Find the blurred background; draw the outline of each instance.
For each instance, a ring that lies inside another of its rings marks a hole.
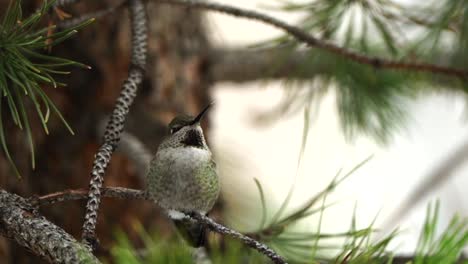
[[[468,197],[464,190],[468,183],[466,164],[447,174],[445,180],[437,184],[421,197],[405,215],[397,221],[390,221],[412,194],[418,191],[418,187],[427,182],[430,175],[467,141],[466,104],[465,96],[448,92],[443,90],[420,94],[411,100],[403,99],[407,118],[403,129],[392,130],[389,143],[383,144],[374,137],[362,133],[350,140],[346,138],[340,126],[340,117],[337,109],[335,86],[328,90],[321,101],[313,102],[318,109],[311,118],[309,134],[301,168],[297,169],[304,123],[303,108],[269,122],[258,120],[278,108],[285,96],[288,85],[280,81],[260,81],[243,84],[217,84],[214,94],[217,109],[212,113],[214,149],[221,157],[218,164],[226,177],[222,192],[227,195],[228,213],[227,221],[240,228],[255,229],[257,222],[244,220],[250,215],[258,215],[260,204],[251,203],[252,198],[259,200],[258,193],[252,179],[258,177],[269,194],[271,211],[276,211],[296,179],[293,196],[290,203],[291,208],[299,206],[309,198],[323,189],[335,176],[339,169],[348,170],[371,155],[372,159],[348,179],[329,197],[338,202],[326,211],[321,228],[329,232],[347,230],[355,205],[359,227],[367,227],[376,217],[376,226],[394,227],[399,226],[403,231],[394,242],[394,248],[399,252],[407,254],[414,252],[425,219],[427,203],[440,199],[441,205],[439,228],[446,228],[454,214],[468,215]],[[283,33],[267,25],[217,14],[209,14],[208,20],[212,29],[213,40],[218,46],[248,47],[254,43],[270,40]],[[280,4],[273,1],[237,1],[236,6],[260,10],[290,23],[299,23],[307,12],[284,12],[272,9]],[[358,28],[363,18],[359,16],[360,8],[350,7],[339,26],[345,28],[354,22]],[[423,30],[406,25],[401,27],[407,38],[417,39]],[[320,84],[305,82],[297,85],[296,89],[319,89]],[[237,154],[233,159],[240,163],[234,165],[222,157],[225,152]],[[246,188],[250,188],[251,199],[240,199],[239,195]],[[312,216],[303,228],[313,228],[317,221]],[[418,1],[395,1],[406,6],[422,4]],[[379,33],[374,31],[371,37],[379,43]],[[321,1],[295,1],[294,3],[308,4]],[[352,8],[356,8],[354,20],[349,18]],[[234,168],[242,168],[239,174]],[[439,83],[431,84],[438,88]]]
[[[289,233],[342,233],[348,231],[354,221],[357,230],[372,227],[383,231],[372,238],[376,240],[398,227],[400,232],[387,248],[399,255],[413,255],[426,218],[428,202],[440,201],[437,229],[440,234],[456,214],[467,217],[468,199],[464,190],[468,183],[467,168],[464,161],[467,155],[466,84],[462,79],[431,73],[419,73],[408,70],[386,70],[351,62],[339,56],[303,45],[276,29],[264,24],[215,13],[198,11],[147,1],[150,22],[148,67],[146,76],[126,124],[125,131],[137,137],[153,153],[167,132],[166,125],[177,113],[196,113],[211,101],[216,102],[204,127],[218,167],[222,185],[221,198],[212,215],[218,220],[242,232],[267,236],[265,230],[275,230],[275,221],[294,213],[329,185],[337,175],[343,176],[365,160],[368,161],[326,195],[326,204],[334,204],[321,212],[298,218],[284,226]],[[53,48],[50,54],[71,59],[92,66],[92,70],[72,68],[71,74],[55,77],[68,86],[56,89],[43,85],[43,89],[60,110],[75,132],[73,137],[54,114],[48,124],[50,135],[46,136],[38,118],[30,118],[35,144],[36,169],[32,170],[28,142],[22,133],[8,117],[3,119],[9,150],[22,177],[18,180],[4,155],[0,157],[0,187],[23,196],[42,195],[62,190],[87,187],[94,154],[99,146],[103,125],[115,102],[128,69],[130,45],[128,11],[120,7],[113,15],[99,17],[96,22],[80,30],[79,34]],[[298,26],[320,38],[368,55],[415,62],[426,62],[466,69],[468,28],[468,5],[463,1],[363,1],[339,0],[294,1],[238,0],[235,6],[257,10]],[[135,248],[145,247],[138,226],[146,230],[156,230],[160,237],[172,237],[172,226],[154,204],[103,199],[97,229],[101,245],[98,256],[112,262],[116,230],[121,230]],[[136,157],[117,151],[106,172],[105,185],[144,189],[144,170]],[[81,230],[85,201],[58,204],[40,209],[46,217],[78,238]],[[0,255],[5,263],[36,263],[37,258],[0,237]],[[62,9],[74,17],[118,5],[118,1],[83,1]],[[26,15],[39,6],[41,1],[23,1],[22,5]],[[330,257],[341,251],[324,247],[316,255]],[[44,18],[44,22],[61,23],[56,11]],[[346,236],[325,240],[324,245],[345,243]],[[35,115],[33,102],[24,100],[29,116]],[[286,251],[276,240],[275,248],[286,255],[296,254]],[[1,15],[10,1],[0,0]],[[312,207],[320,208],[321,200]],[[229,0],[218,3],[233,4]]]

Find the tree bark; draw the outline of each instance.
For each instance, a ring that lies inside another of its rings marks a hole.
[[[97,259],[85,246],[81,244],[65,231],[37,213],[35,209],[31,207],[31,202],[17,195],[8,193],[7,191],[0,189],[0,233],[9,238],[15,241],[20,245],[30,250],[36,255],[51,263],[100,263]]]

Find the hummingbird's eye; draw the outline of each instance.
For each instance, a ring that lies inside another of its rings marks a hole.
[[[180,126],[175,126],[170,129],[170,133],[173,134],[180,130],[182,127]]]

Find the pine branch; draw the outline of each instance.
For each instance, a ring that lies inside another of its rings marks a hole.
[[[147,21],[145,12],[145,8],[141,0],[130,0],[129,5],[131,20],[132,42],[132,48],[131,65],[128,78],[123,85],[122,90],[105,130],[104,137],[104,142],[99,149],[95,157],[92,170],[85,219],[83,226],[82,240],[91,246],[96,242],[95,237],[95,231],[101,195],[101,188],[103,184],[105,171],[110,161],[111,156],[118,144],[130,106],[135,98],[138,86],[141,84],[145,72],[147,48]]]
[[[417,63],[398,61],[377,57],[370,57],[364,54],[342,47],[336,45],[317,38],[298,27],[291,25],[280,20],[262,13],[256,11],[239,8],[227,5],[204,1],[192,0],[156,0],[156,2],[163,4],[177,5],[192,8],[209,10],[227,14],[248,19],[256,20],[280,29],[309,46],[321,49],[345,58],[361,64],[369,65],[377,69],[383,69],[406,70],[417,72],[424,72],[440,74],[464,79],[468,77],[468,72],[460,69],[433,64],[427,63]]]
[[[66,85],[56,81],[54,76],[70,74],[60,68],[68,65],[89,68],[85,65],[74,61],[42,53],[44,49],[49,49],[76,34],[78,30],[92,21],[86,21],[63,30],[55,31],[56,25],[42,26],[41,22],[46,14],[51,8],[51,2],[45,1],[37,10],[27,17],[23,17],[21,1],[13,0],[7,9],[0,24],[0,86],[3,96],[0,100],[1,109],[11,114],[11,119],[17,127],[25,132],[31,154],[31,168],[35,167],[34,135],[31,124],[32,118],[28,112],[27,101],[32,102],[45,133],[49,135],[48,123],[50,113],[55,113],[72,134],[74,133],[58,109],[45,91],[43,83],[54,88]],[[20,177],[20,173],[15,164],[14,159],[9,152],[7,136],[9,130],[5,128],[7,116],[0,112],[0,144],[7,159],[18,177]]]
[[[32,207],[30,202],[19,196],[0,189],[0,233],[15,241],[22,246],[31,250],[34,254],[39,256],[51,263],[100,263],[98,259],[80,243],[62,229],[50,222],[42,216],[38,215]]]

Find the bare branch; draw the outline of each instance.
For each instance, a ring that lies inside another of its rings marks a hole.
[[[95,231],[97,220],[97,215],[100,203],[101,193],[101,189],[104,179],[103,177],[112,155],[119,141],[129,109],[136,95],[137,89],[143,79],[146,64],[147,44],[147,21],[145,12],[145,8],[141,0],[129,0],[129,6],[131,19],[132,43],[132,50],[131,65],[128,78],[124,83],[115,107],[110,118],[105,130],[104,137],[104,142],[96,154],[91,173],[91,177],[85,219],[83,226],[82,240],[89,245],[93,245],[95,241]]]
[[[376,68],[381,68],[401,70],[409,70],[419,72],[427,72],[441,74],[460,78],[464,79],[468,76],[468,72],[463,70],[434,64],[424,63],[414,63],[401,61],[397,61],[376,57],[370,57],[366,55],[319,39],[304,31],[300,28],[286,23],[275,18],[259,12],[205,1],[193,0],[154,0],[159,3],[182,6],[194,8],[209,10],[227,14],[238,17],[260,21],[280,29],[284,31],[298,40],[312,47],[318,48],[362,64],[370,65]]]
[[[276,48],[248,50],[243,49],[223,49],[215,50],[210,56],[210,76],[214,82],[230,82],[241,83],[264,79],[272,79],[283,78],[303,80],[310,80],[317,76],[322,74],[329,75],[333,74],[333,62],[325,60],[315,60],[312,64],[310,58],[312,55],[310,51],[293,51],[289,48]]]
[[[118,5],[108,7],[97,11],[84,14],[77,17],[69,18],[71,19],[62,20],[57,23],[57,27],[60,28],[70,28],[78,25],[88,20],[100,18],[114,12],[119,9],[119,8],[124,6],[124,4],[127,1],[123,1],[117,4]]]
[[[228,228],[216,222],[207,216],[198,213],[194,213],[187,217],[195,220],[202,224],[203,224],[211,230],[220,234],[230,236],[237,239],[246,245],[256,250],[271,259],[274,263],[281,264],[286,262],[283,258],[274,251],[264,244],[257,241],[234,230]]]
[[[275,263],[286,263],[284,259],[266,245],[234,230],[228,228],[216,222],[209,217],[198,214],[191,215],[186,215],[191,219],[207,226],[211,230],[220,234],[230,236],[239,240],[246,245],[254,249],[268,257]],[[44,205],[51,204],[59,202],[82,199],[87,199],[86,191],[82,189],[76,190],[69,190],[46,195],[39,197],[38,200],[39,205]],[[128,200],[129,199],[138,199],[151,200],[149,196],[144,191],[118,187],[102,187],[102,197],[109,197]]]
[[[39,205],[48,205],[60,202],[78,200],[86,199],[88,194],[88,190],[84,189],[75,189],[71,190],[67,190],[59,192],[53,193],[39,197],[38,200]],[[101,196],[104,197],[123,199],[127,200],[136,199],[149,200],[149,198],[145,192],[140,190],[126,188],[116,187],[101,187]]]
[[[0,189],[0,233],[11,239],[15,240],[19,244],[51,263],[100,263],[98,259],[83,245],[78,242],[74,238],[59,227],[50,222],[42,216],[38,215],[27,200],[14,194],[9,193],[4,190]]]

